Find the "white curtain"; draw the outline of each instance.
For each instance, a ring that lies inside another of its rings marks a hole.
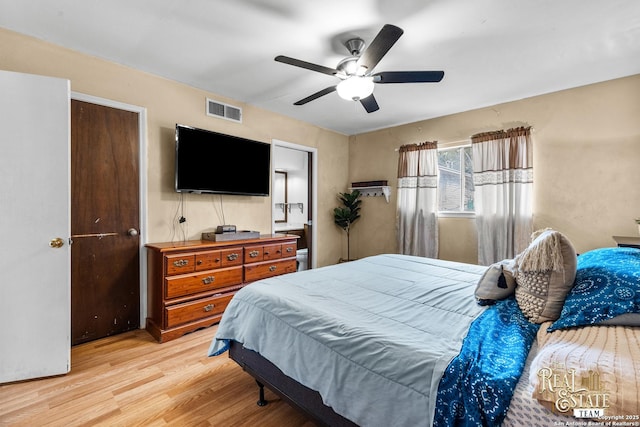
[[[397,235],[399,252],[403,254],[437,258],[438,254],[438,233],[437,210],[438,205],[437,192],[437,175],[438,171],[436,142],[427,142],[420,144],[413,144],[400,147],[398,169]]]
[[[478,237],[478,262],[482,265],[488,265],[506,259],[511,259],[527,247],[532,231],[533,171],[532,145],[530,134],[530,128],[520,128],[504,131],[488,132],[472,136],[473,167],[475,192],[474,199]]]

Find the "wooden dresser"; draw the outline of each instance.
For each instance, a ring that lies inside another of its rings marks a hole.
[[[615,236],[611,236],[615,240],[618,247],[630,247],[638,249],[640,249],[640,237]]]
[[[166,342],[203,327],[207,327],[219,322],[226,307],[235,293],[248,283],[261,279],[296,271],[296,250],[298,235],[273,234],[254,239],[219,242],[201,241],[172,242],[147,244],[147,276],[148,300],[146,328],[159,342]]]

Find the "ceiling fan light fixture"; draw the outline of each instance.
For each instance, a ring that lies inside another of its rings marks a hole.
[[[336,68],[347,76],[356,75],[359,68],[357,62],[359,58],[354,56],[348,57],[339,62]]]
[[[393,25],[385,24],[365,50],[365,42],[357,37],[346,40],[344,44],[351,55],[341,60],[335,68],[328,67],[289,57],[281,55],[274,57],[276,61],[339,78],[340,82],[316,92],[294,103],[294,105],[299,106],[336,91],[340,97],[346,100],[360,101],[367,113],[371,113],[376,111],[380,108],[373,94],[375,84],[419,83],[440,82],[444,76],[444,71],[390,71],[373,74],[373,70],[381,60],[398,40],[403,33],[402,29]]]
[[[358,101],[362,99],[366,98],[372,94],[374,89],[374,85],[373,78],[369,76],[365,77],[355,75],[341,81],[337,86],[336,89],[340,97],[346,100]]]

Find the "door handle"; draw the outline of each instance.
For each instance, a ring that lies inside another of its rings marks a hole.
[[[132,237],[138,236],[138,230],[134,228],[130,228],[127,232],[128,235]]]
[[[64,242],[62,238],[57,237],[57,238],[52,239],[49,243],[49,246],[53,248],[61,248],[64,244]]]

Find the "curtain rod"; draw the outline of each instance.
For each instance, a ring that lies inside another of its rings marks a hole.
[[[448,145],[451,144],[460,144],[468,142],[471,142],[472,137],[470,136],[466,139],[454,141],[442,142],[443,143],[438,142],[438,144]],[[536,132],[535,131],[534,127],[530,126],[530,132],[532,133]],[[399,148],[395,148],[394,151],[397,152],[399,151]]]
[[[467,138],[462,140],[452,141],[442,142],[443,145],[454,144],[459,144],[467,142],[470,143],[471,141],[471,137],[469,137]]]
[[[469,138],[461,140],[444,142],[438,142],[437,141],[438,145],[443,144],[450,145],[448,144],[453,144],[470,143],[471,141],[471,137],[469,137]],[[394,151],[397,152],[399,151],[399,148],[395,148]]]

